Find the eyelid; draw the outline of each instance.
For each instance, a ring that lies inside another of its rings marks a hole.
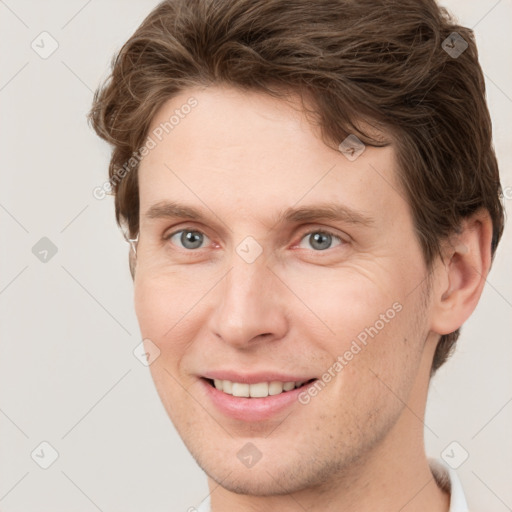
[[[196,223],[193,221],[182,221],[166,228],[161,238],[167,238],[181,231],[187,230],[190,231],[197,231],[203,233],[201,234],[206,234],[204,230],[208,230],[202,226],[199,227],[194,225]]]

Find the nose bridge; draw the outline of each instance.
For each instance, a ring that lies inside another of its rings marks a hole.
[[[286,328],[285,313],[280,303],[278,291],[272,282],[273,274],[267,267],[265,258],[259,257],[250,263],[237,254],[233,254],[230,270],[218,290],[218,298],[213,316],[212,328],[215,334],[226,342],[241,347],[260,335],[271,335],[275,337],[282,337]]]
[[[266,265],[261,262],[249,264],[242,261],[238,261],[234,258],[231,271],[227,277],[225,288],[225,302],[230,304],[232,314],[238,309],[242,310],[250,305],[252,310],[257,307],[262,307],[256,304],[262,300],[263,285],[266,280],[265,274],[268,272]]]

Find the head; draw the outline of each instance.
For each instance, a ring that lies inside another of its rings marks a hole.
[[[114,146],[109,169],[118,222],[130,238],[138,238],[137,250],[130,252],[130,267],[135,286],[135,305],[142,335],[161,351],[150,369],[165,407],[194,457],[210,476],[236,492],[272,494],[325,483],[333,473],[347,471],[370,458],[401,429],[422,427],[403,405],[424,403],[429,377],[447,360],[462,327],[476,305],[504,226],[501,190],[482,75],[472,31],[456,24],[433,0],[377,1],[322,0],[313,11],[308,1],[164,1],[150,14],[113,60],[112,75],[96,93],[90,118],[97,133]],[[267,418],[227,415],[212,405],[209,380],[236,380],[256,373],[268,380],[316,380],[316,387],[303,387],[294,406]],[[468,47],[454,58],[443,42],[455,31]],[[260,462],[250,469],[240,465],[240,449],[262,454]]]

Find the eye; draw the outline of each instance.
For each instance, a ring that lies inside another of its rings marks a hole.
[[[339,243],[336,245],[341,245],[345,242],[338,236],[333,233],[323,230],[314,230],[307,233],[302,237],[299,247],[308,249],[311,247],[317,251],[321,251],[326,250],[332,247],[333,240],[337,240]],[[309,240],[310,247],[304,247],[302,244],[304,240]]]
[[[205,234],[197,230],[189,229],[183,229],[165,236],[164,238],[171,241],[175,246],[181,244],[184,249],[192,250],[200,248],[203,243],[209,239]]]

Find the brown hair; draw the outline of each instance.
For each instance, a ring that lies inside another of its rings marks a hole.
[[[170,0],[159,3],[113,59],[111,75],[96,92],[89,118],[98,135],[114,146],[108,173],[115,196],[116,219],[120,226],[126,224],[130,238],[138,233],[139,207],[136,151],[144,144],[151,120],[165,101],[189,87],[222,83],[244,89],[259,90],[286,100],[285,89],[313,100],[314,109],[309,112],[318,122],[325,142],[337,145],[349,134],[355,134],[367,144],[380,146],[386,143],[371,137],[360,128],[361,120],[390,134],[396,147],[401,185],[412,210],[416,231],[427,265],[431,269],[436,256],[441,255],[441,241],[458,230],[463,219],[482,207],[489,211],[493,223],[492,256],[503,232],[504,217],[498,167],[492,144],[491,122],[485,99],[485,86],[472,30],[456,24],[447,12],[432,0],[279,0]],[[458,331],[441,336],[433,361],[432,374],[448,358],[459,335]]]

